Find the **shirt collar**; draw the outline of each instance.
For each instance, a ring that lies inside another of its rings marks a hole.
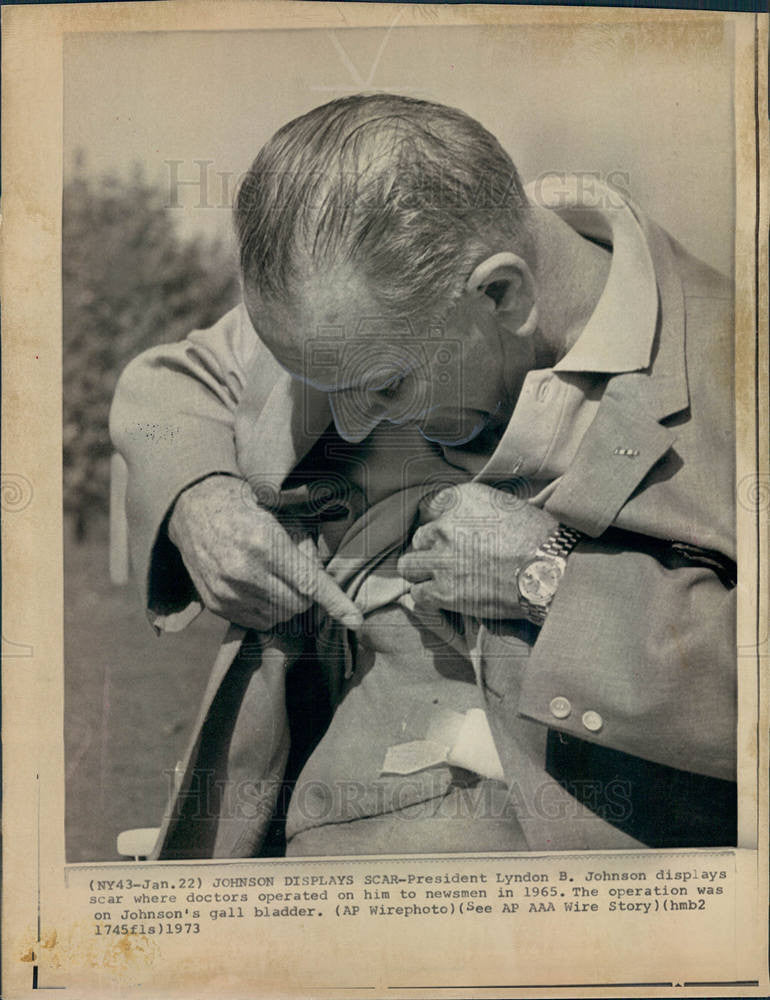
[[[553,211],[580,234],[610,245],[613,251],[608,279],[595,310],[574,345],[554,367],[554,371],[571,372],[596,372],[615,374],[645,369],[650,366],[658,311],[658,296],[655,272],[647,240],[631,205],[617,190],[593,179],[587,186],[582,178],[560,175],[551,175],[527,186],[527,194],[536,203]]]

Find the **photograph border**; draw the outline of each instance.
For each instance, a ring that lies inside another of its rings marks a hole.
[[[62,167],[61,42],[66,32],[225,30],[296,27],[387,26],[395,8],[372,4],[292,4],[290,16],[285,3],[217,3],[171,3],[16,7],[3,13],[3,300],[6,335],[3,347],[3,634],[3,680],[5,700],[3,911],[4,986],[9,997],[46,987],[29,968],[43,968],[47,899],[61,906],[59,880],[69,883],[79,872],[124,867],[116,863],[66,864],[64,860],[64,792],[61,586],[61,288],[60,265]],[[589,987],[593,990],[647,987],[650,995],[691,994],[710,986],[721,995],[762,995],[767,988],[767,830],[768,701],[767,682],[767,511],[770,506],[770,474],[762,442],[768,438],[767,249],[767,189],[760,182],[767,172],[767,22],[757,14],[729,15],[735,22],[736,218],[736,395],[739,544],[739,831],[736,886],[754,890],[754,903],[736,910],[736,922],[746,932],[745,954],[764,955],[763,979],[691,982],[676,989],[666,982],[612,983],[501,985],[500,991],[528,988],[574,995]],[[406,24],[513,24],[527,17],[550,23],[597,20],[612,24],[632,16],[628,9],[483,6],[466,8],[423,5],[403,8]],[[229,865],[243,862],[162,862],[163,866]],[[656,10],[633,11],[633,18],[657,18]],[[299,864],[285,859],[265,859],[252,864]],[[490,993],[475,984],[451,988]],[[720,16],[690,12],[686,18]],[[300,864],[333,864],[335,859]],[[73,926],[83,917],[74,909]],[[37,960],[23,960],[30,950]]]

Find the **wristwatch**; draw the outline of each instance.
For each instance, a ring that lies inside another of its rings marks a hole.
[[[566,557],[585,535],[579,531],[560,524],[546,541],[540,545],[534,556],[520,568],[517,574],[518,601],[527,619],[534,624],[542,626],[566,567]]]

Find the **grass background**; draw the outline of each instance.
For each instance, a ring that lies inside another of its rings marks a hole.
[[[157,636],[147,620],[135,585],[113,586],[108,573],[108,535],[106,519],[93,525],[86,540],[78,543],[68,530],[64,547],[64,612],[65,702],[64,727],[66,774],[66,853],[68,862],[116,860],[116,835],[124,829],[159,825],[168,796],[170,779],[162,772],[173,767],[184,752],[213,660],[227,623],[206,612],[180,634]]]

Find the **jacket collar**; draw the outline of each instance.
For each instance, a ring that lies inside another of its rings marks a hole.
[[[540,205],[551,210],[581,235],[611,248],[612,256],[607,282],[594,312],[570,351],[554,367],[554,371],[615,374],[646,369],[650,365],[658,311],[658,294],[653,263],[647,239],[629,202],[613,189],[595,182],[589,189],[552,176],[526,187],[528,195]],[[573,186],[583,197],[565,198],[565,191]]]
[[[689,404],[685,352],[685,313],[683,292],[669,238],[663,230],[642,215],[630,201],[624,200],[643,233],[654,268],[657,297],[654,335],[652,339],[649,365],[638,370],[624,371],[610,377],[595,418],[584,436],[574,460],[546,503],[546,508],[561,520],[593,536],[598,536],[612,523],[623,506],[653,466],[674,444],[677,435],[669,428],[661,425],[661,421],[685,409]]]

